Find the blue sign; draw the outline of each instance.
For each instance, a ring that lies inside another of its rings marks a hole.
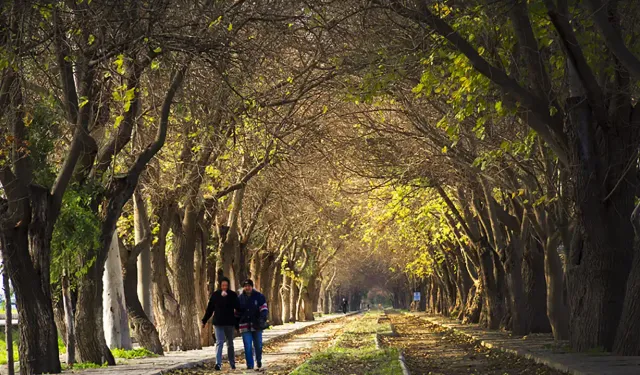
[[[420,301],[421,297],[421,293],[419,292],[414,292],[413,300],[416,301]]]

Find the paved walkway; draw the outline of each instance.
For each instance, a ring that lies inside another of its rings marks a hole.
[[[513,336],[508,332],[484,330],[477,325],[462,324],[457,320],[447,318],[439,316],[432,316],[422,313],[415,314],[433,323],[449,328],[466,335],[480,342],[483,346],[500,350],[530,359],[558,370],[574,375],[640,375],[640,356],[628,357],[617,356],[603,353],[579,353],[571,352],[567,342],[556,342],[550,334],[536,334],[523,337]]]
[[[114,375],[124,373],[128,375],[160,375],[174,370],[191,368],[215,360],[215,346],[211,346],[203,349],[183,352],[170,352],[161,357],[145,358],[141,359],[129,360],[115,366],[97,369],[75,370],[70,370],[64,372],[66,373],[72,373],[80,372],[84,374],[99,375]],[[263,333],[263,341],[266,343],[276,338],[299,331],[310,326],[337,319],[344,316],[343,314],[329,314],[321,317],[311,322],[300,322],[273,327]],[[243,352],[243,346],[240,336],[234,340],[234,345],[238,357]],[[347,315],[357,314],[351,313]]]

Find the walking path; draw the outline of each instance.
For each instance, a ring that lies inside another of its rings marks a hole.
[[[493,348],[532,360],[536,362],[573,375],[640,375],[640,356],[628,357],[617,356],[605,353],[579,353],[571,352],[567,342],[555,342],[550,334],[536,334],[523,337],[513,336],[507,332],[485,330],[476,325],[461,324],[459,321],[439,316],[432,316],[422,313],[417,313],[420,317],[440,326],[452,329],[469,337],[488,348]]]
[[[341,329],[348,322],[359,318],[352,316],[345,319],[341,319],[306,329],[301,333],[297,334],[293,337],[282,340],[272,341],[264,347],[263,358],[264,367],[261,373],[268,375],[281,375],[290,373],[310,357],[312,353],[320,351],[332,342],[335,336]],[[214,371],[213,367],[214,363],[211,362],[202,367],[194,368],[190,370],[181,370],[179,375],[203,375],[226,374],[256,374],[255,370],[247,370],[245,367],[244,355],[236,357],[237,370],[230,370],[228,363],[224,361],[222,371]]]
[[[72,370],[64,371],[67,372],[82,372],[83,374],[100,375],[114,375],[124,373],[128,375],[158,375],[167,373],[171,371],[196,367],[215,360],[215,345],[201,350],[196,350],[181,352],[169,352],[161,357],[157,357],[128,360],[116,366],[96,369]],[[321,317],[311,322],[299,322],[277,326],[263,332],[263,341],[265,344],[280,337],[300,331],[308,327],[340,318],[345,316],[342,314],[329,314]],[[236,356],[239,357],[243,350],[242,338],[238,337],[234,341],[234,346],[236,350]],[[352,315],[358,312],[354,312],[346,315]]]

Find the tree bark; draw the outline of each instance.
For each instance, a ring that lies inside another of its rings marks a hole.
[[[150,243],[146,243],[138,257],[137,266],[137,292],[138,298],[141,303],[143,310],[152,324],[154,320],[153,314],[152,299],[151,264],[151,256]],[[147,216],[146,207],[139,192],[137,190],[134,194],[133,204],[134,210],[134,228],[135,244],[137,245],[143,242],[144,237],[149,229],[148,223],[149,221]],[[141,219],[143,216],[146,220]]]
[[[134,219],[136,234],[136,245],[122,256],[122,262],[124,285],[124,294],[126,302],[128,316],[130,321],[133,334],[140,346],[157,355],[163,355],[164,351],[160,339],[159,333],[144,309],[139,296],[140,274],[137,267],[140,262],[138,257],[145,251],[149,251],[151,240],[150,225],[145,203],[137,189],[133,196],[134,210]],[[162,236],[162,228],[159,235]]]
[[[62,296],[64,316],[65,326],[65,337],[64,339],[67,351],[67,364],[71,366],[76,363],[75,354],[75,339],[74,314],[71,296],[69,281],[67,273],[65,271],[62,277]]]
[[[280,265],[277,261],[271,266],[274,270],[270,273],[273,275],[269,293],[269,299],[273,305],[272,308],[273,312],[271,321],[273,325],[279,325],[283,324],[282,313],[282,307],[280,303],[281,300],[280,295],[280,291],[283,278]]]
[[[173,232],[175,237],[174,262],[173,268],[175,273],[174,281],[176,297],[180,306],[181,318],[184,333],[183,346],[182,350],[188,350],[201,349],[200,331],[198,321],[198,312],[196,311],[195,268],[194,270],[196,240],[195,242],[197,213],[191,204],[187,204],[182,221],[178,216],[174,219]]]
[[[284,274],[282,280],[281,297],[282,301],[283,311],[284,322],[289,324],[291,315],[291,294],[290,289],[291,285],[289,274]]]
[[[524,252],[523,273],[523,279],[525,291],[527,298],[526,307],[527,321],[529,325],[527,331],[533,333],[548,333],[552,331],[547,314],[547,307],[546,282],[544,268],[544,256],[543,251],[539,243],[530,238]]]
[[[13,344],[12,304],[11,293],[8,269],[4,265],[2,274],[5,306],[5,335],[8,375],[14,375],[15,373],[14,363]],[[2,262],[6,265],[6,257]]]
[[[156,326],[158,327],[160,339],[165,350],[170,351],[180,350],[184,347],[183,344],[184,332],[182,326],[182,321],[180,311],[180,306],[174,295],[169,283],[167,273],[165,247],[167,234],[170,226],[171,214],[170,216],[171,209],[168,204],[164,204],[158,208],[158,213],[160,228],[157,242],[152,248],[151,258],[152,266],[152,278],[154,306],[154,314],[156,318]]]
[[[103,277],[104,288],[102,293],[104,306],[103,315],[103,322],[106,342],[110,349],[123,349],[128,350],[132,349],[132,345],[129,330],[124,292],[122,269],[122,262],[120,256],[117,233],[114,232],[106,262]]]
[[[11,228],[2,228],[0,235],[1,246],[8,271],[14,289],[18,311],[18,319],[21,323],[19,327],[21,339],[19,345],[21,355],[19,360],[21,372],[29,374],[44,373],[60,373],[61,369],[57,341],[57,333],[53,313],[52,303],[49,292],[49,284],[43,289],[42,279],[32,276],[39,274],[34,267],[30,258],[28,232],[26,222]],[[2,209],[2,203],[0,199],[0,212]],[[33,251],[42,251],[40,248]]]
[[[298,310],[299,288],[298,283],[294,278],[290,278],[290,305],[289,309],[290,311],[290,315],[287,322],[294,323],[298,320]]]

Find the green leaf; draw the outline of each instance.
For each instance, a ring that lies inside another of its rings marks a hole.
[[[120,115],[118,116],[117,116],[115,120],[114,127],[115,128],[117,129],[124,118],[124,116]]]
[[[88,44],[91,45],[95,42],[95,36],[91,34],[90,34],[88,38]]]
[[[228,31],[232,31],[233,29],[233,25],[230,23],[227,28]]]
[[[78,102],[79,108],[83,108],[88,102],[88,98],[85,96],[81,96],[79,99],[79,104]]]

